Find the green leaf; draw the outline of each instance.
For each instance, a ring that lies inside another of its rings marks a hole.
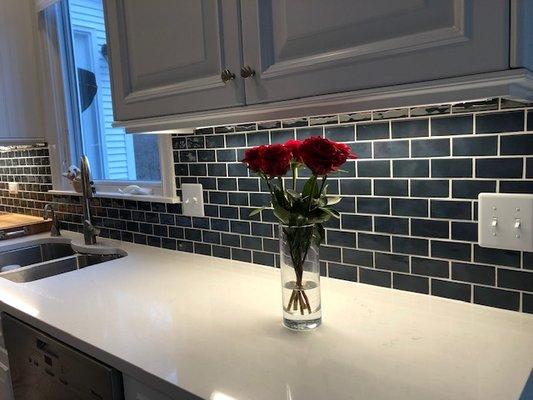
[[[306,217],[293,211],[293,212],[290,213],[289,224],[291,226],[297,226],[306,225],[308,222]]]
[[[291,209],[291,213],[298,214],[305,216],[308,214],[308,198],[302,198],[298,199],[294,199],[294,200],[290,209]]]
[[[284,206],[286,202],[285,193],[282,189],[277,188],[275,189],[274,190],[275,202],[280,205],[283,206]]]
[[[336,210],[325,207],[320,207],[320,211],[321,210],[327,213],[337,219],[340,219],[340,214]]]
[[[297,199],[301,198],[301,194],[298,191],[290,189],[286,189],[287,194],[289,194],[292,198]]]
[[[302,191],[302,195],[303,197],[310,196],[315,197],[314,195],[317,190],[316,187],[317,176],[313,175],[306,182]]]
[[[321,224],[326,222],[332,217],[328,214],[325,214],[325,215],[318,217],[309,218],[309,223],[316,224]]]
[[[255,216],[256,215],[260,213],[265,209],[268,208],[265,206],[261,206],[263,207],[257,208],[253,210],[249,213],[249,217]]]
[[[289,223],[290,215],[291,215],[289,211],[279,205],[280,204],[275,203],[274,205],[273,203],[273,210],[274,214],[282,223],[287,224]]]
[[[342,199],[342,197],[338,196],[326,196],[326,205],[330,206],[333,205],[338,204]]]
[[[308,222],[311,223],[316,224],[320,224],[326,222],[330,219],[331,215],[331,213],[327,212],[326,209],[321,208],[317,208],[319,209],[314,210],[312,214],[308,219]]]
[[[315,227],[314,237],[313,238],[316,244],[319,245],[324,242],[325,236],[325,230],[322,224],[316,224]]]

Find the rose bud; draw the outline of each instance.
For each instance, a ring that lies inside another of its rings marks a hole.
[[[302,160],[300,152],[300,148],[302,144],[302,142],[298,140],[294,140],[292,139],[287,141],[284,145],[290,150],[293,159],[298,162],[302,162]]]
[[[332,141],[319,137],[311,137],[305,140],[304,140],[300,148],[300,152],[303,160],[307,167],[311,170],[313,174],[320,176],[326,175],[336,170],[339,165],[339,156],[340,152]]]
[[[274,177],[283,176],[289,170],[290,166],[291,157],[291,152],[288,148],[281,144],[275,144],[266,146],[262,152],[262,157],[261,170],[270,177]]]
[[[264,151],[267,146],[262,145],[261,146],[250,148],[245,151],[244,159],[241,161],[246,164],[249,169],[254,172],[258,172],[261,171],[262,159],[262,155]]]

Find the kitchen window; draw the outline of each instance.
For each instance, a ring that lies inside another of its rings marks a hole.
[[[56,147],[51,149],[51,153],[55,153],[58,165],[57,176],[72,164],[78,165],[80,156],[84,153],[89,158],[93,179],[99,193],[118,194],[118,189],[133,184],[150,189],[154,196],[172,200],[175,196],[170,139],[169,135],[141,134],[136,135],[126,134],[124,128],[113,127],[112,97],[104,17],[103,0],[44,0],[39,8],[39,26],[45,65],[50,80],[48,89],[54,94],[51,101],[57,125],[64,125],[58,131]],[[65,178],[56,177],[53,188],[63,190],[71,189]]]

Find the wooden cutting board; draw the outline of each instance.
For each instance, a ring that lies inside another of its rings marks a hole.
[[[0,230],[10,230],[25,227],[29,227],[31,231],[39,231],[41,232],[49,229],[50,224],[51,226],[51,221],[47,221],[40,217],[26,215],[20,214],[10,213],[8,214],[0,214]],[[41,224],[44,227],[40,227]],[[48,226],[48,229],[45,227]]]

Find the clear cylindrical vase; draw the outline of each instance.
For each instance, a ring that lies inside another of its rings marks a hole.
[[[298,226],[288,226],[280,225],[279,229],[283,313],[283,325],[289,329],[303,331],[317,328],[321,323],[320,267],[319,262],[319,245],[315,235],[315,229],[314,225]]]

